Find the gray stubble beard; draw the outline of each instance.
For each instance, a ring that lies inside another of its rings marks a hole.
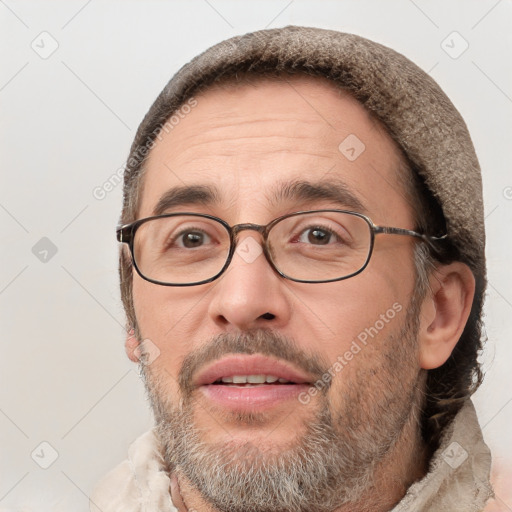
[[[303,434],[283,450],[265,450],[261,445],[248,442],[206,443],[195,425],[194,414],[196,395],[185,392],[178,404],[173,404],[165,392],[163,384],[146,367],[142,366],[147,391],[154,412],[158,435],[162,444],[162,455],[169,470],[185,476],[192,485],[212,507],[220,512],[332,512],[343,506],[361,504],[371,492],[375,478],[375,471],[403,435],[406,425],[414,424],[418,425],[423,393],[419,372],[412,371],[417,352],[418,310],[412,303],[402,328],[396,336],[391,335],[380,343],[385,349],[380,360],[368,368],[357,368],[351,374],[354,380],[346,390],[342,409],[334,416],[326,394],[318,395],[319,406],[312,413],[314,420],[304,420]],[[260,338],[257,344],[260,348],[268,343],[270,353],[275,353],[283,339],[270,331],[256,332]],[[222,350],[223,340],[231,347],[237,342],[228,335],[223,335],[214,341]],[[241,346],[246,347],[251,345],[245,337]],[[244,420],[249,421],[252,416],[246,415]],[[259,415],[252,415],[255,423]]]

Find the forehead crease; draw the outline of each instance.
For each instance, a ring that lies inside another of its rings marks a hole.
[[[225,147],[233,147],[237,148],[241,141],[247,147],[252,144],[263,145],[262,150],[269,143],[283,148],[296,147],[304,147],[305,143],[312,149],[317,148],[319,140],[330,140],[332,130],[320,124],[313,126],[312,122],[305,119],[301,122],[298,118],[288,122],[269,120],[263,120],[256,122],[250,121],[234,124],[228,124],[221,127],[210,124],[197,123],[192,130],[180,132],[179,141],[182,152],[193,152],[203,149],[209,152],[209,145]],[[303,129],[307,123],[308,130]],[[333,145],[337,148],[337,144],[331,141]]]

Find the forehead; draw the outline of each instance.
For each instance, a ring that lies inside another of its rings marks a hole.
[[[139,210],[139,218],[152,215],[164,194],[171,189],[204,186],[213,190],[216,202],[223,207],[243,216],[263,207],[271,215],[272,208],[281,213],[280,208],[293,209],[292,196],[280,193],[301,183],[348,190],[360,205],[364,205],[367,213],[387,218],[409,216],[407,198],[401,183],[399,168],[403,165],[400,151],[381,125],[350,95],[325,79],[300,76],[291,78],[260,79],[240,84],[229,83],[207,89],[194,98],[194,104],[167,133],[163,132],[150,153],[145,165],[144,185]]]

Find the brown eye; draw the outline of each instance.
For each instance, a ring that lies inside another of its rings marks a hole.
[[[308,241],[314,244],[316,243],[319,244],[323,245],[329,243],[331,237],[331,233],[318,229],[313,229],[315,230],[309,230],[308,237]]]
[[[308,243],[315,245],[325,245],[330,244],[333,233],[323,228],[316,227],[314,228],[308,228],[302,232],[299,238],[299,242]]]
[[[178,237],[176,241],[177,245],[186,248],[193,248],[200,247],[206,243],[208,243],[211,241],[209,236],[205,233],[200,231],[189,231],[183,233]]]

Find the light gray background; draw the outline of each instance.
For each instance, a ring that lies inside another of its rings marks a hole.
[[[228,37],[258,29],[296,24],[336,29],[366,36],[404,53],[434,77],[460,109],[470,129],[483,170],[488,246],[489,285],[485,318],[488,341],[484,360],[487,379],[475,399],[484,433],[498,461],[512,462],[512,390],[510,373],[512,326],[512,273],[510,269],[512,209],[511,136],[512,86],[511,2],[506,0],[298,1],[99,1],[39,2],[0,0],[1,65],[0,69],[1,155],[0,213],[1,232],[0,309],[1,318],[0,385],[0,508],[60,501],[63,508],[87,511],[87,497],[97,479],[125,457],[130,442],[151,426],[151,418],[136,367],[127,361],[123,348],[124,318],[118,292],[116,227],[121,201],[121,185],[99,200],[92,193],[122,167],[139,122],[162,87],[179,67],[209,46]],[[43,236],[49,238],[58,250],[41,261],[34,253],[46,248]],[[37,465],[51,462],[53,451],[42,441],[49,443],[59,456],[47,470]],[[51,506],[37,505],[34,510],[56,510]],[[47,54],[56,40],[58,47],[52,55]],[[466,43],[469,48],[455,59]]]

